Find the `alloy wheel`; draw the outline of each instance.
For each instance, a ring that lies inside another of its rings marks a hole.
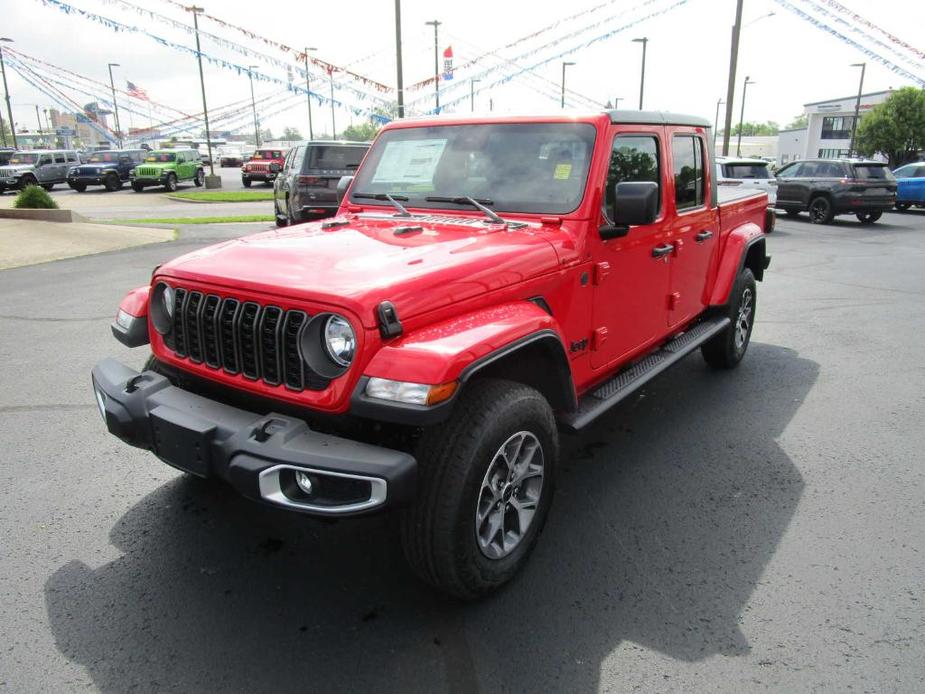
[[[752,291],[750,287],[746,287],[742,295],[736,320],[734,340],[737,352],[742,350],[748,338],[751,322],[753,305],[752,304]]]

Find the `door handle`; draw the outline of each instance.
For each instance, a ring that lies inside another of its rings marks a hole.
[[[706,230],[696,234],[695,239],[697,243],[701,243],[713,237],[713,232]]]
[[[652,249],[652,257],[657,258],[662,257],[671,253],[674,248],[673,244],[662,244],[664,245],[657,246]]]

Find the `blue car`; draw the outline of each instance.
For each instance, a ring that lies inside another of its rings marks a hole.
[[[913,206],[925,207],[925,162],[917,162],[900,167],[893,172],[898,184],[897,196],[895,206],[899,210],[906,210]]]

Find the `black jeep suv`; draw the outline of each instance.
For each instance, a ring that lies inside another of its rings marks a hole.
[[[103,185],[107,191],[115,191],[120,189],[124,182],[128,181],[130,172],[135,166],[143,161],[146,151],[141,149],[134,150],[110,150],[93,152],[79,165],[69,169],[67,175],[67,182],[70,187],[78,192],[84,192],[89,185]]]
[[[775,172],[778,182],[776,207],[793,216],[808,210],[811,223],[822,224],[830,223],[836,214],[855,214],[860,222],[869,224],[877,221],[883,212],[892,208],[896,200],[897,183],[887,165],[882,162],[841,159],[811,159],[794,162]]]

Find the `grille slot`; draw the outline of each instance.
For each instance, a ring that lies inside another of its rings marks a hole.
[[[236,298],[224,297],[176,287],[173,327],[164,338],[165,345],[179,357],[233,374],[240,374],[252,381],[261,380],[271,386],[283,385],[291,391],[325,390],[331,382],[309,369],[304,363],[299,348],[299,337],[310,316],[301,310],[286,310],[274,305],[263,306],[253,301],[243,302]]]

